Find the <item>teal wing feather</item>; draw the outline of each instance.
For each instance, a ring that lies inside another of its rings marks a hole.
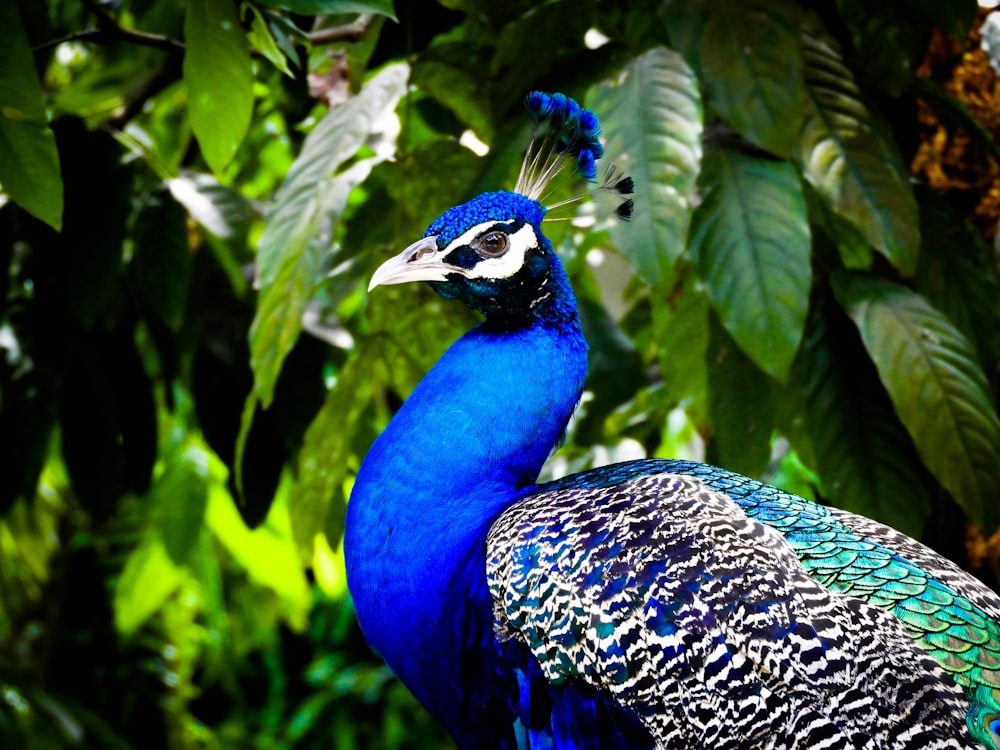
[[[809,576],[788,543],[776,530],[749,517],[732,499],[691,476],[646,475],[610,488],[544,489],[517,502],[492,525],[487,542],[487,577],[494,602],[495,632],[502,643],[522,642],[532,651],[545,678],[557,689],[584,683],[639,717],[660,747],[852,748],[973,748],[973,740],[963,731],[968,702],[946,671],[909,638],[904,625],[882,609],[828,588]]]
[[[892,613],[905,625],[908,633],[964,687],[971,703],[967,719],[972,735],[989,748],[1000,748],[1000,598],[982,583],[924,545],[884,525],[847,512],[822,506],[768,485],[706,464],[656,459],[604,467],[552,483],[553,487],[608,487],[649,473],[670,472],[698,477],[710,487],[731,497],[747,515],[776,529],[787,539],[808,574],[832,590],[860,598]]]
[[[967,722],[974,736],[989,747],[997,748],[1000,742],[1000,600],[994,592],[950,561],[904,534],[869,519],[837,509],[830,509],[830,515],[859,537],[908,562],[910,566],[900,566],[893,558],[883,567],[856,582],[857,594],[890,611],[904,622],[926,651],[935,657],[971,695],[972,703]]]

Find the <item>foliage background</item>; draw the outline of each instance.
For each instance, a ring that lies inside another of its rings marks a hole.
[[[441,211],[483,190],[510,187],[528,134],[520,98],[530,89],[564,90],[600,114],[611,154],[636,180],[636,219],[618,226],[587,203],[546,226],[575,281],[592,350],[588,401],[550,474],[647,454],[703,458],[891,523],[926,540],[992,582],[996,546],[985,537],[1000,521],[1000,335],[997,275],[997,60],[978,47],[983,11],[973,2],[635,0],[631,2],[446,0],[438,4],[383,0],[0,1],[0,747],[243,747],[432,748],[449,743],[363,643],[346,593],[339,546],[350,481],[373,437],[448,343],[474,322],[473,315],[417,286],[365,292],[365,280],[380,261],[412,242]],[[567,179],[552,201],[582,189]]]

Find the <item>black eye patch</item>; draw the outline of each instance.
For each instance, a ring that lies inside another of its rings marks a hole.
[[[482,258],[471,245],[463,245],[450,252],[443,260],[449,264],[458,268],[465,269],[471,269],[480,262]]]

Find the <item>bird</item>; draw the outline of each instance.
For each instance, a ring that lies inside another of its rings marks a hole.
[[[1000,597],[933,550],[887,526],[707,464],[666,458],[630,460],[538,484],[539,472],[564,435],[585,386],[587,347],[569,277],[541,227],[549,209],[541,199],[557,175],[574,172],[625,221],[634,211],[632,178],[611,166],[598,181],[597,162],[604,157],[599,118],[563,93],[531,92],[525,99],[532,130],[515,189],[484,193],[441,214],[418,240],[376,269],[368,288],[418,281],[480,313],[483,320],[452,344],[396,412],[361,463],[348,501],[344,542],[347,582],[361,630],[368,642],[462,750],[662,750],[668,748],[1000,748]]]

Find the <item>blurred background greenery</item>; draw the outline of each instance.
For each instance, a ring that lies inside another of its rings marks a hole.
[[[351,479],[373,438],[445,347],[475,321],[471,313],[416,286],[364,292],[371,270],[414,240],[439,213],[483,190],[510,188],[528,132],[521,99],[529,89],[563,90],[599,112],[612,156],[636,178],[636,217],[622,227],[586,203],[545,226],[575,281],[592,350],[588,394],[567,443],[545,471],[551,475],[646,454],[706,459],[885,521],[925,540],[995,584],[1000,458],[997,254],[1000,29],[975,2],[829,0],[676,1],[518,0],[0,0],[0,703],[0,748],[435,748],[451,744],[362,641],[346,588],[340,545]],[[568,179],[550,201],[581,191]]]

